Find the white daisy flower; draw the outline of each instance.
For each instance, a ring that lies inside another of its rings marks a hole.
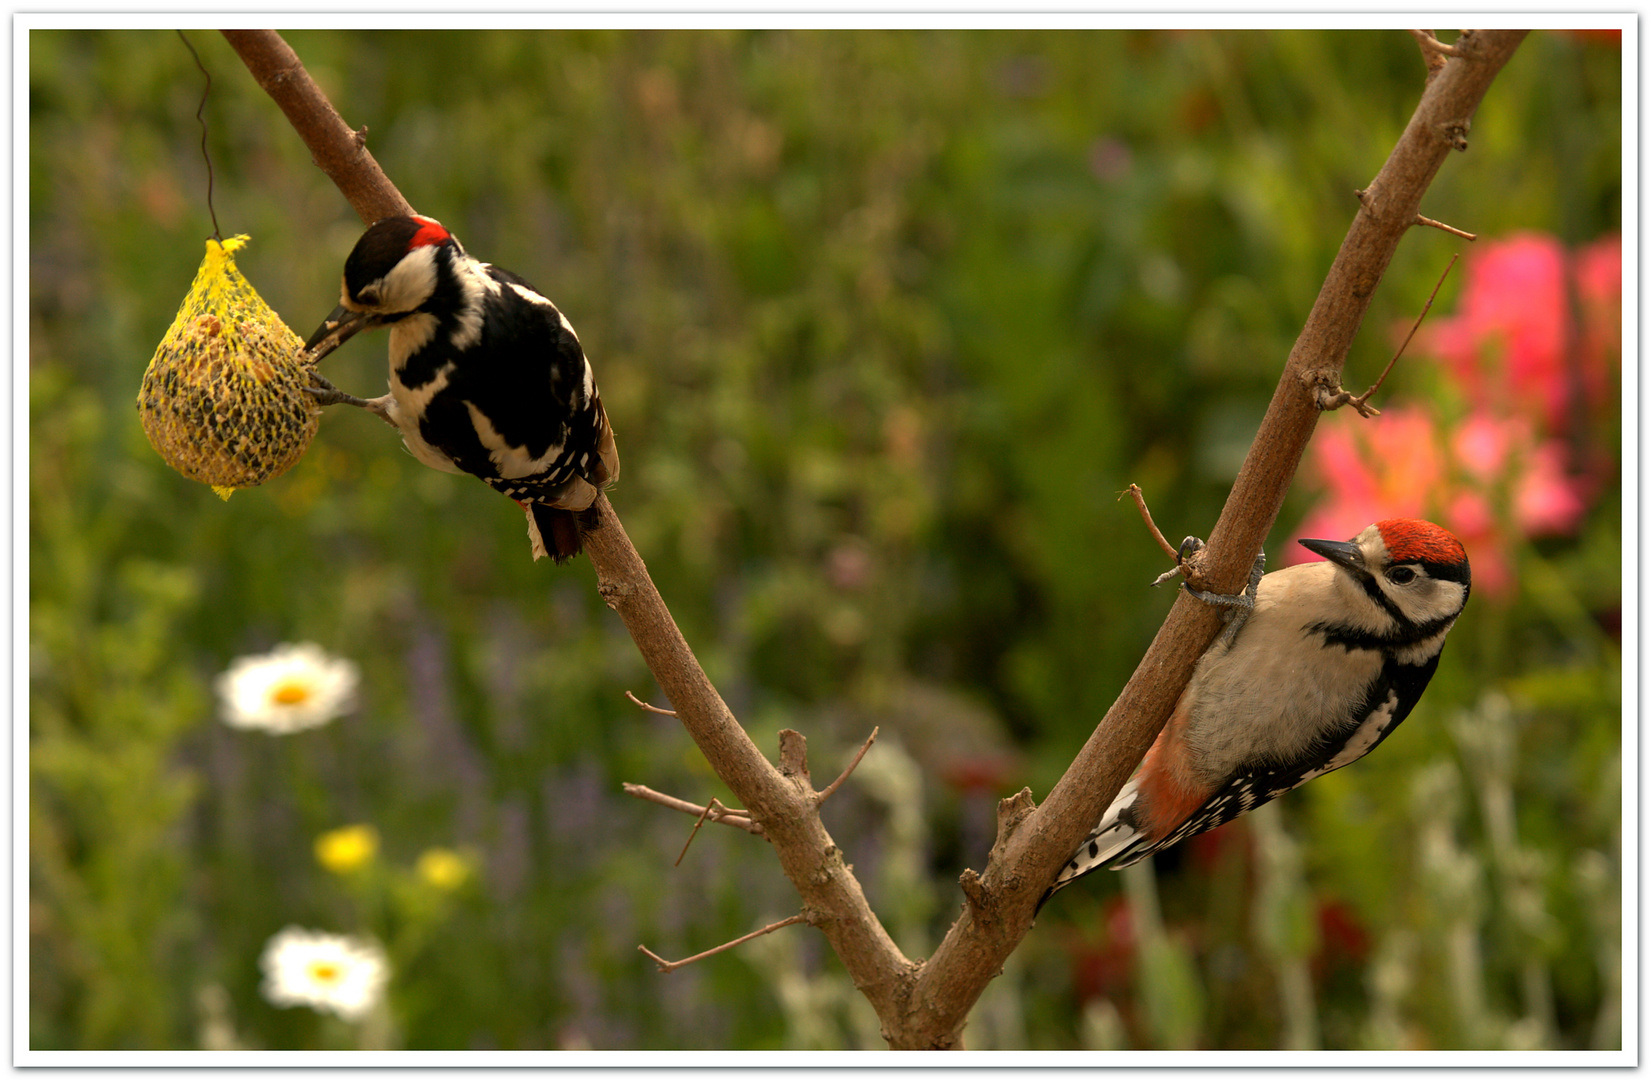
[[[381,1000],[388,977],[388,963],[381,947],[368,939],[308,930],[290,925],[268,940],[260,962],[265,978],[261,990],[266,999],[278,1007],[307,1006],[318,1011],[329,1011],[349,1021],[360,1020]]]
[[[353,709],[359,674],[357,666],[347,659],[330,656],[316,644],[281,644],[267,654],[238,658],[215,680],[225,722],[234,727],[264,730],[272,734],[287,734],[315,727]]]

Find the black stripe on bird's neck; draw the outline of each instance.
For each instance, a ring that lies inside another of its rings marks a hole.
[[[436,280],[430,296],[416,310],[434,315],[442,327],[449,327],[456,323],[459,315],[467,310],[467,292],[460,282],[456,265],[457,255],[450,251],[438,251],[434,259]]]
[[[1452,626],[1457,616],[1453,615],[1420,623],[1416,623],[1396,613],[1395,625],[1387,631],[1377,632],[1349,624],[1324,621],[1308,624],[1306,632],[1322,636],[1324,647],[1340,646],[1350,652],[1356,649],[1386,652],[1412,647],[1443,633]]]

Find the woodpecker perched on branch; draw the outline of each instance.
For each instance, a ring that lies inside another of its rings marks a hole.
[[[1470,565],[1463,545],[1447,530],[1426,521],[1393,518],[1372,524],[1349,542],[1305,539],[1299,543],[1326,559],[1258,575],[1225,632],[1199,660],[1193,676],[1141,765],[1064,868],[1044,898],[1095,868],[1128,866],[1190,836],[1215,828],[1323,774],[1345,766],[1370,752],[1412,711],[1435,670],[1446,637],[1470,594]],[[1236,599],[1193,592],[1205,600],[1233,604]]]
[[[389,394],[366,400],[343,393],[318,376],[313,393],[322,404],[346,403],[369,409],[397,428],[410,452],[422,463],[448,472],[468,472],[518,502],[525,509],[535,559],[549,553],[559,563],[582,550],[581,526],[599,492],[618,476],[620,466],[613,435],[588,362],[572,326],[552,302],[519,276],[469,257],[458,240],[433,218],[413,216],[380,219],[361,236],[345,263],[339,304],[304,346],[316,362],[360,331],[389,326]]]

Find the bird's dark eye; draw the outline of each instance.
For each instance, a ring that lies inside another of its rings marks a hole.
[[[1417,573],[1409,567],[1401,566],[1391,569],[1388,573],[1389,580],[1399,585],[1406,585],[1413,581]]]

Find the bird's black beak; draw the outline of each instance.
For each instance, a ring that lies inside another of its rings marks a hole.
[[[339,305],[305,343],[304,350],[311,354],[312,362],[318,361],[333,351],[358,332],[379,325],[375,317]]]
[[[1348,541],[1335,541],[1319,539],[1303,539],[1298,541],[1302,546],[1332,562],[1358,575],[1365,575],[1367,571],[1362,551],[1355,543]]]

